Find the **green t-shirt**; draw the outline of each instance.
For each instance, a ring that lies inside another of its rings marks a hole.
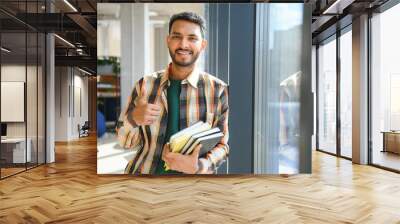
[[[164,140],[164,144],[165,144],[170,141],[169,140],[172,135],[176,133],[180,130],[179,124],[180,116],[180,100],[181,84],[181,80],[176,80],[170,79],[170,85],[167,89],[168,114],[168,120],[165,138]],[[155,173],[158,174],[177,174],[182,173],[177,171],[171,170],[166,171],[164,168],[164,161],[161,159],[158,165]]]

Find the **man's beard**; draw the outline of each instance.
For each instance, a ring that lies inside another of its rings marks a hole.
[[[197,60],[199,56],[199,53],[195,54],[193,52],[192,58],[193,59],[187,62],[180,62],[176,60],[176,54],[177,54],[176,51],[181,50],[183,49],[177,49],[174,54],[170,49],[169,51],[170,55],[173,62],[175,64],[182,67],[188,67],[194,64]]]

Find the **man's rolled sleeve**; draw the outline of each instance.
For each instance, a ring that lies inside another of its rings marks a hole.
[[[228,122],[229,113],[228,94],[228,86],[223,87],[219,99],[217,109],[217,117],[216,126],[222,131],[224,135],[221,139],[219,143],[207,154],[205,158],[199,158],[199,165],[200,169],[199,173],[214,173],[219,166],[224,162],[229,155],[229,148],[228,141],[229,137]]]
[[[137,98],[140,94],[140,80],[135,86],[130,97],[128,99],[127,104],[123,112],[121,113],[120,122],[119,122],[121,126],[118,127],[118,137],[119,145],[124,148],[133,148],[142,142],[139,131],[139,127],[136,123],[133,118],[133,110],[135,109]]]

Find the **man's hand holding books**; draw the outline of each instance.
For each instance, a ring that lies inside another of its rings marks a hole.
[[[162,158],[165,162],[165,169],[168,170],[170,169],[186,173],[194,174],[195,173],[209,173],[203,170],[205,166],[199,161],[199,157],[204,158],[208,152],[212,150],[222,138],[223,134],[218,127],[212,128],[211,124],[200,121],[178,132],[171,136],[168,143],[164,145]]]
[[[201,144],[196,146],[196,147],[193,152],[189,155],[185,155],[180,153],[172,152],[171,153],[170,144],[165,144],[163,150],[162,158],[165,162],[169,169],[175,170],[181,172],[188,174],[193,174],[197,173],[198,169],[199,169],[198,164],[199,153],[202,146]]]

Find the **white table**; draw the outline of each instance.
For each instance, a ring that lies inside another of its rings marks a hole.
[[[97,144],[98,142],[97,149],[97,174],[124,174],[124,170],[128,162],[133,158],[137,151],[122,148],[118,146],[118,144],[116,140],[116,136],[106,133],[103,137],[98,139]]]
[[[12,150],[12,163],[20,163],[31,162],[31,145],[32,143],[30,138],[27,138],[27,143],[26,152],[25,149],[25,138],[4,138],[6,139],[1,139],[2,151],[3,152],[4,152],[9,149],[8,147],[13,147]],[[2,148],[7,147],[7,149]]]

